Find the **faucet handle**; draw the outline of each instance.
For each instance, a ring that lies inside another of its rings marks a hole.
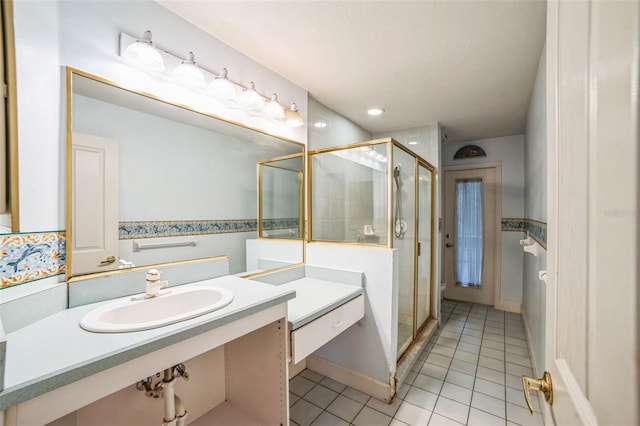
[[[156,269],[150,269],[146,274],[146,280],[149,281],[157,281],[160,279],[160,275],[162,271],[160,271]]]

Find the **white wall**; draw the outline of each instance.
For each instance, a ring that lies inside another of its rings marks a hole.
[[[314,355],[351,370],[362,374],[385,384],[389,382],[390,373],[395,373],[396,365],[397,328],[398,274],[398,252],[394,249],[379,248],[348,245],[333,245],[318,243],[309,243],[306,248],[307,264],[317,266],[363,272],[365,276],[365,317],[357,323],[316,351]]]
[[[515,218],[522,218],[524,214],[524,141],[523,134],[505,137],[454,143],[444,143],[442,149],[442,167],[464,165],[470,165],[489,162],[500,162],[502,170],[502,217]],[[522,234],[518,232],[502,232],[501,287],[500,302],[519,306],[522,301],[522,288],[523,252],[519,244]],[[457,160],[453,160],[454,155],[459,148],[471,144],[483,147],[488,157]]]
[[[546,177],[547,173],[546,107],[546,48],[541,54],[536,78],[527,116],[527,125],[524,137],[525,157],[525,212],[524,217],[547,223],[547,200]],[[544,334],[545,326],[545,312],[546,284],[538,278],[538,270],[546,270],[546,251],[540,258],[529,255],[524,255],[523,286],[523,313],[528,329],[536,377],[540,376],[545,370],[544,356],[545,350]]]
[[[14,12],[18,85],[18,117],[20,214],[21,232],[65,230],[65,91],[63,67],[68,65],[117,82],[124,81],[132,70],[119,59],[119,33],[122,31],[138,37],[147,29],[153,32],[156,45],[179,56],[190,50],[196,52],[198,63],[206,69],[217,73],[227,66],[232,80],[246,86],[253,80],[261,94],[277,92],[283,104],[296,101],[305,120],[307,113],[307,92],[233,49],[196,28],[152,1],[50,1],[14,0]],[[20,286],[35,291],[49,287],[65,277],[59,276]],[[290,131],[291,138],[306,143],[307,130],[305,126]],[[9,298],[14,289],[5,289],[2,295]]]
[[[373,135],[374,139],[390,137],[404,145],[437,168],[441,165],[441,161],[440,127],[437,122],[426,125],[412,128],[395,130],[387,132],[378,133]],[[409,142],[417,142],[417,144],[409,144]]]
[[[308,141],[308,149],[312,150],[344,145],[371,140],[372,134],[313,99],[309,97],[308,104],[308,126],[309,130]],[[325,123],[326,127],[316,127],[314,123]]]

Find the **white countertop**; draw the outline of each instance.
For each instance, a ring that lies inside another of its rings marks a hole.
[[[87,312],[109,301],[92,304],[65,310],[7,335],[7,347],[5,369],[4,391],[0,392],[0,411],[55,389],[165,347],[284,302],[296,296],[291,286],[275,286],[232,276],[226,276],[190,284],[202,286],[210,285],[230,289],[234,295],[234,301],[222,309],[188,320],[154,329],[127,333],[93,333],[82,329],[79,324],[80,320]]]
[[[296,292],[296,298],[288,301],[288,319],[291,330],[295,330],[354,298],[363,293],[363,288],[360,286],[345,284],[305,277],[283,284],[277,286],[278,288],[292,290]]]

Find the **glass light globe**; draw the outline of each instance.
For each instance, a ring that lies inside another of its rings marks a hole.
[[[164,62],[160,53],[153,45],[151,40],[152,36],[150,31],[146,31],[144,34],[143,39],[138,40],[127,47],[122,55],[123,59],[130,64],[142,70],[153,72],[162,72],[164,69]]]
[[[249,88],[245,89],[242,93],[239,98],[239,103],[248,109],[260,111],[265,108],[264,98],[257,93],[255,89],[255,84],[251,81]]]
[[[275,95],[274,93],[269,101],[266,105],[266,112],[271,116],[277,119],[281,119],[285,118],[285,113],[283,108],[278,101],[276,93]]]
[[[228,71],[224,67],[222,75],[215,78],[208,84],[207,90],[210,94],[219,99],[224,100],[236,101],[237,95],[236,88],[234,84],[228,79],[227,75]]]
[[[285,112],[285,122],[288,126],[293,127],[299,127],[303,125],[304,121],[298,111],[297,106],[294,102],[290,109]]]
[[[180,84],[191,87],[202,87],[205,85],[205,81],[203,73],[198,67],[194,60],[194,54],[189,51],[185,60],[173,71],[173,80]]]

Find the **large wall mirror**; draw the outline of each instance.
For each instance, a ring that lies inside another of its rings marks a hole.
[[[255,269],[254,263],[249,266],[248,250],[258,238],[259,201],[266,206],[287,205],[287,210],[276,211],[267,226],[271,232],[284,232],[291,243],[286,256],[278,260],[276,250],[268,250],[269,238],[260,238],[259,249],[268,251],[277,265],[303,262],[301,184],[295,191],[289,175],[282,177],[279,171],[287,169],[301,183],[304,145],[267,134],[157,99],[149,95],[123,89],[111,82],[68,67],[67,71],[68,133],[67,153],[68,183],[67,265],[69,277],[175,261],[225,255],[230,259],[230,273],[235,274]],[[259,178],[259,172],[267,163],[279,172]],[[267,179],[274,191],[259,193],[259,183]],[[285,227],[294,228],[296,232],[290,233]]]

